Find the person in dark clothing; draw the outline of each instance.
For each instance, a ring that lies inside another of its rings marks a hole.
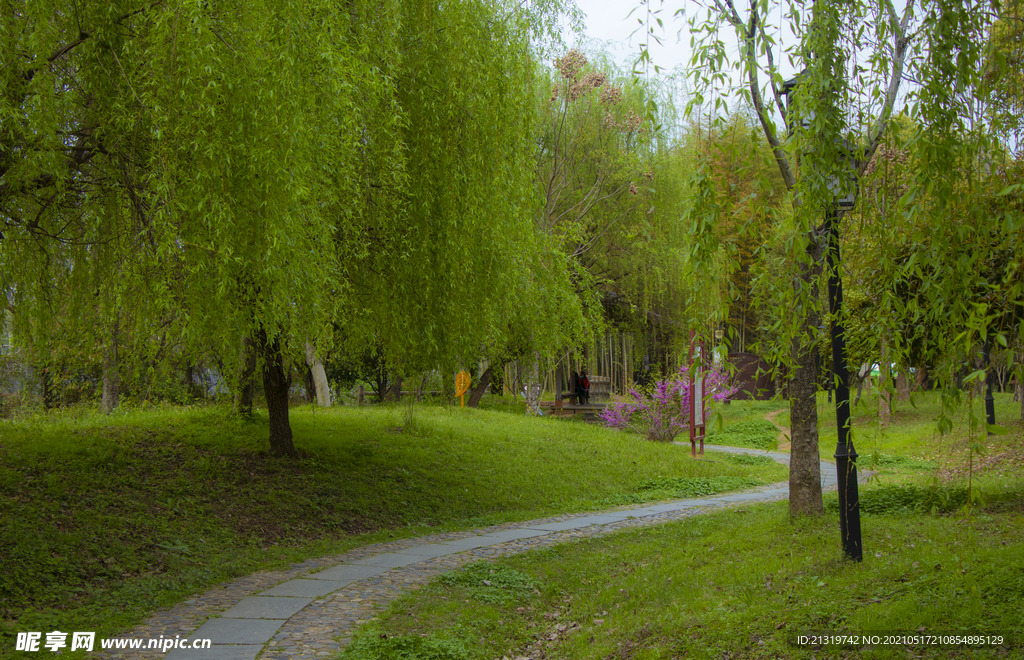
[[[577,393],[579,400],[581,404],[589,404],[589,397],[590,383],[585,370],[581,370],[578,380]]]

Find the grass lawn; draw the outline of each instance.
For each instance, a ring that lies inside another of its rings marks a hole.
[[[841,558],[835,494],[827,496],[825,517],[790,521],[785,503],[759,505],[528,553],[472,566],[393,603],[342,655],[342,660],[379,660],[406,651],[408,660],[576,659],[737,658],[1024,658],[1024,445],[1018,420],[1020,406],[997,394],[997,418],[1011,433],[989,437],[971,432],[963,410],[945,436],[935,432],[941,406],[935,393],[899,407],[892,426],[879,430],[869,410],[860,409],[855,425],[862,465],[875,473],[861,485],[864,562],[854,565]],[[797,634],[816,632],[835,634],[980,634],[1002,636],[1005,643],[988,647],[875,645],[817,646],[797,643]],[[783,407],[769,402],[724,406],[725,429],[747,424]],[[835,425],[822,396],[822,457],[833,453]],[[968,508],[967,471],[981,500]]]
[[[300,460],[269,458],[265,414],[246,421],[221,408],[167,408],[100,415],[78,409],[0,425],[0,656],[12,653],[14,632],[29,630],[96,630],[99,637],[128,628],[153,610],[232,577],[386,539],[683,496],[707,494],[786,479],[783,467],[770,463],[746,463],[719,455],[695,462],[682,447],[649,443],[635,436],[580,423],[483,410],[404,405],[393,407],[335,408],[325,412],[309,407],[293,409],[291,418]]]
[[[1024,646],[1024,501],[1019,491],[973,518],[906,514],[864,516],[865,561],[859,565],[840,560],[838,526],[834,516],[791,522],[784,503],[756,506],[542,550],[470,567],[392,604],[380,620],[365,628],[342,656],[343,660],[397,658],[396,649],[411,649],[409,660],[457,660],[507,658],[622,659],[719,658],[900,658],[1021,657]],[[797,644],[797,634],[814,632],[836,634],[912,634],[930,633],[1002,635],[1006,643],[998,648],[916,647],[910,653],[901,646],[815,647]]]

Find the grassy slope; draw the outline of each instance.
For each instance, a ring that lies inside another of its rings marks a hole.
[[[209,585],[237,575],[390,537],[424,533],[425,527],[454,529],[673,496],[673,478],[702,478],[724,488],[730,480],[754,479],[765,483],[784,479],[784,471],[776,465],[741,465],[723,460],[693,461],[678,447],[651,444],[632,436],[589,425],[482,410],[428,408],[374,408],[292,411],[292,425],[302,458],[296,462],[266,456],[266,419],[243,420],[217,408],[122,412],[109,417],[72,413],[0,426],[0,615],[6,636],[17,630],[98,630],[101,635],[127,626],[154,607],[168,604]],[[637,488],[651,480],[672,488]]]

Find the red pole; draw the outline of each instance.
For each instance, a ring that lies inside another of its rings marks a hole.
[[[696,459],[696,439],[695,416],[694,386],[693,365],[693,355],[695,331],[690,329],[688,356],[688,361],[689,365],[688,372],[690,397],[689,398],[689,433],[691,444],[691,456]]]

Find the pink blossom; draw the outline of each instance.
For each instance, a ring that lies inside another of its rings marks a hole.
[[[630,396],[635,400],[613,403],[599,414],[607,427],[622,429],[632,428],[649,440],[661,442],[670,442],[680,433],[689,428],[689,411],[691,392],[688,367],[682,367],[674,378],[657,381],[647,394],[630,388]],[[730,374],[718,368],[704,373],[704,397],[706,405],[712,400],[718,402],[724,401],[727,397],[736,392],[738,388],[729,386]]]

